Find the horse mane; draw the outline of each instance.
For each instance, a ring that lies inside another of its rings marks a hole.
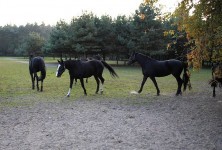
[[[65,68],[69,69],[69,68],[79,62],[80,62],[84,61],[82,60],[76,59],[78,60],[68,60],[64,61]]]
[[[134,55],[138,55],[138,54],[145,58],[145,59],[150,60],[156,60],[152,58],[151,57],[141,53],[137,53]]]

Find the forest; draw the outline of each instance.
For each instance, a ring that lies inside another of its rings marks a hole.
[[[182,0],[174,12],[170,14],[162,14],[160,9],[155,4],[158,0],[147,0],[141,4],[132,16],[117,16],[115,19],[108,15],[104,15],[99,17],[90,12],[84,11],[81,16],[73,17],[70,23],[60,19],[55,26],[46,25],[43,23],[39,25],[36,23],[32,24],[28,22],[25,26],[7,25],[0,28],[0,56],[27,56],[31,54],[35,55],[48,56],[83,57],[87,57],[94,54],[101,54],[104,58],[109,57],[115,59],[127,59],[131,51],[137,51],[154,57],[158,59],[162,59],[177,58],[185,54],[195,67],[200,68],[203,61],[221,61],[222,45],[222,2],[219,0],[201,0],[197,1],[187,0]]]

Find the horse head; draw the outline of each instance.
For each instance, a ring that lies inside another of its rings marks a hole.
[[[136,62],[136,55],[135,50],[131,55],[127,64],[130,65]]]
[[[61,61],[58,60],[58,64],[59,62],[56,74],[56,77],[61,77],[61,76],[65,70],[65,65],[63,60],[61,58]]]

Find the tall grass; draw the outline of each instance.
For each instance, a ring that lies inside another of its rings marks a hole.
[[[119,76],[119,78],[113,79],[110,75],[107,69],[104,69],[104,79],[105,77],[104,91],[103,95],[95,94],[96,87],[96,83],[94,77],[89,78],[88,83],[85,83],[86,91],[87,89],[88,96],[84,96],[84,94],[81,86],[79,80],[76,85],[73,85],[70,98],[65,98],[69,88],[69,76],[68,71],[64,72],[61,78],[56,78],[55,73],[57,68],[54,66],[47,67],[47,75],[44,81],[44,85],[43,92],[39,92],[31,89],[31,79],[29,73],[28,67],[28,63],[23,63],[13,60],[5,58],[0,58],[0,71],[1,69],[0,78],[0,106],[14,106],[22,104],[31,104],[37,101],[53,101],[58,102],[62,100],[73,101],[79,99],[85,99],[89,100],[98,99],[123,99],[121,100],[135,99],[135,100],[139,98],[149,100],[156,98],[156,90],[151,80],[148,79],[144,87],[143,92],[139,95],[133,95],[129,93],[132,91],[138,91],[143,77],[142,72],[140,67],[113,67]],[[168,77],[156,78],[158,84],[162,95],[175,95],[177,87],[177,82],[173,76],[166,76]],[[191,81],[193,85],[193,89],[192,92],[195,92],[199,90],[198,84],[201,83],[206,82],[210,79],[211,75],[210,70],[204,69],[199,72],[192,72],[192,76]],[[49,60],[49,62],[56,62],[56,60]]]

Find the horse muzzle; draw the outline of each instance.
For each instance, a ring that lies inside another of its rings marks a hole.
[[[128,61],[127,64],[127,65],[131,65],[133,62],[132,61]]]
[[[57,71],[56,76],[58,78],[59,78],[61,77],[60,73],[59,75]]]

